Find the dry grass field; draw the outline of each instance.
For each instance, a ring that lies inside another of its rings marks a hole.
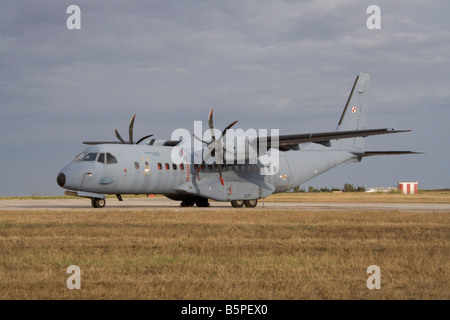
[[[322,211],[196,208],[132,210],[118,210],[105,208],[99,211],[94,209],[56,210],[0,210],[0,299],[290,299],[450,299],[450,212],[424,212],[341,210]],[[367,275],[366,270],[372,264],[381,268],[381,290],[369,290],[366,285]],[[68,290],[66,268],[71,265],[78,265],[81,270],[81,290]]]
[[[379,202],[388,203],[450,203],[450,191],[446,190],[440,191],[420,191],[419,194],[411,195],[405,195],[397,192],[389,193],[378,193],[352,192],[330,193],[281,193],[272,195],[265,199],[265,201],[288,202],[296,201],[303,202],[341,203],[352,203],[356,202],[361,203],[375,203]]]

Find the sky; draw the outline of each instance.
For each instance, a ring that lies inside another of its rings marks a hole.
[[[302,187],[341,187],[346,183],[371,187],[391,187],[402,181],[419,181],[419,189],[450,188],[449,158],[450,72],[450,2],[422,0],[401,1],[357,0],[319,1],[243,0],[234,1],[194,0],[131,0],[127,1],[103,0],[38,1],[2,0],[0,8],[0,196],[61,195],[65,191],[56,184],[57,173],[84,148],[83,140],[115,140],[114,128],[126,136],[130,118],[136,113],[135,138],[153,133],[159,139],[170,139],[173,129],[184,128],[193,131],[194,120],[203,120],[206,128],[209,109],[214,108],[214,125],[221,128],[238,119],[236,128],[279,129],[281,134],[334,131],[356,76],[363,70],[371,74],[368,128],[412,129],[409,133],[366,138],[366,150],[412,150],[426,152],[419,155],[370,157],[357,164],[344,164],[306,183]],[[366,10],[372,4],[380,7],[380,29],[369,29],[366,22],[372,15]],[[71,5],[80,6],[80,29],[68,29],[66,20],[72,21],[67,9]]]

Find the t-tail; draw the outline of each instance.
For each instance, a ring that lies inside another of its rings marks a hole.
[[[335,132],[354,131],[358,131],[365,130],[370,132],[367,136],[371,135],[391,133],[408,132],[412,130],[383,129],[376,129],[368,130],[367,127],[368,105],[368,100],[367,96],[369,91],[370,79],[370,74],[363,72],[361,72],[356,78]],[[347,150],[355,154],[356,158],[360,161],[365,157],[379,155],[419,154],[422,152],[406,151],[365,151],[365,135],[360,135],[362,136],[341,139],[337,140],[333,140],[331,146],[336,149],[340,149]]]
[[[370,74],[363,72],[361,72],[356,78],[344,109],[339,121],[336,131],[366,130],[367,126],[368,104],[367,98],[370,82]],[[364,137],[356,137],[354,138],[344,139],[333,141],[333,147],[340,149],[351,149],[362,150],[364,147]]]

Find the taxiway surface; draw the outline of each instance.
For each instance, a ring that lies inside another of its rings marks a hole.
[[[450,204],[410,203],[331,203],[285,202],[267,202],[259,201],[257,208],[253,209],[242,208],[241,210],[263,210],[267,209],[276,210],[296,209],[301,210],[325,210],[329,209],[354,210],[391,210],[414,211],[446,211],[450,212]],[[0,210],[35,210],[39,209],[56,210],[63,210],[86,209],[93,210],[88,199],[49,199],[27,200],[14,200],[0,200]],[[106,207],[102,209],[95,209],[100,211],[109,209],[130,210],[175,209],[180,209],[179,202],[161,198],[139,198],[135,199],[125,199],[122,203],[115,199],[107,199]],[[210,208],[227,209],[225,208],[234,209],[229,202],[216,202],[212,201]],[[199,211],[205,208],[198,208],[194,206],[192,209],[197,208]]]

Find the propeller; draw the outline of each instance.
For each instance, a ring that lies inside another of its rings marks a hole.
[[[140,139],[135,143],[133,141],[133,131],[136,114],[134,114],[130,121],[129,126],[129,141],[127,142],[122,138],[117,129],[115,129],[115,134],[119,141],[124,144],[138,144],[144,140],[154,135],[152,134],[145,136]]]
[[[213,109],[211,109],[208,118],[208,122],[211,133],[212,140],[208,142],[201,139],[194,134],[194,138],[199,141],[206,144],[206,147],[210,152],[205,158],[202,163],[202,168],[205,168],[205,163],[211,156],[214,157],[218,154],[218,156],[223,157],[223,151],[228,152],[225,147],[223,143],[223,138],[227,131],[239,121],[235,121],[229,124],[222,132],[218,139],[216,139],[214,131],[213,118]],[[222,173],[222,164],[217,165],[217,161],[216,163],[219,174],[220,181],[223,186],[224,184]]]

